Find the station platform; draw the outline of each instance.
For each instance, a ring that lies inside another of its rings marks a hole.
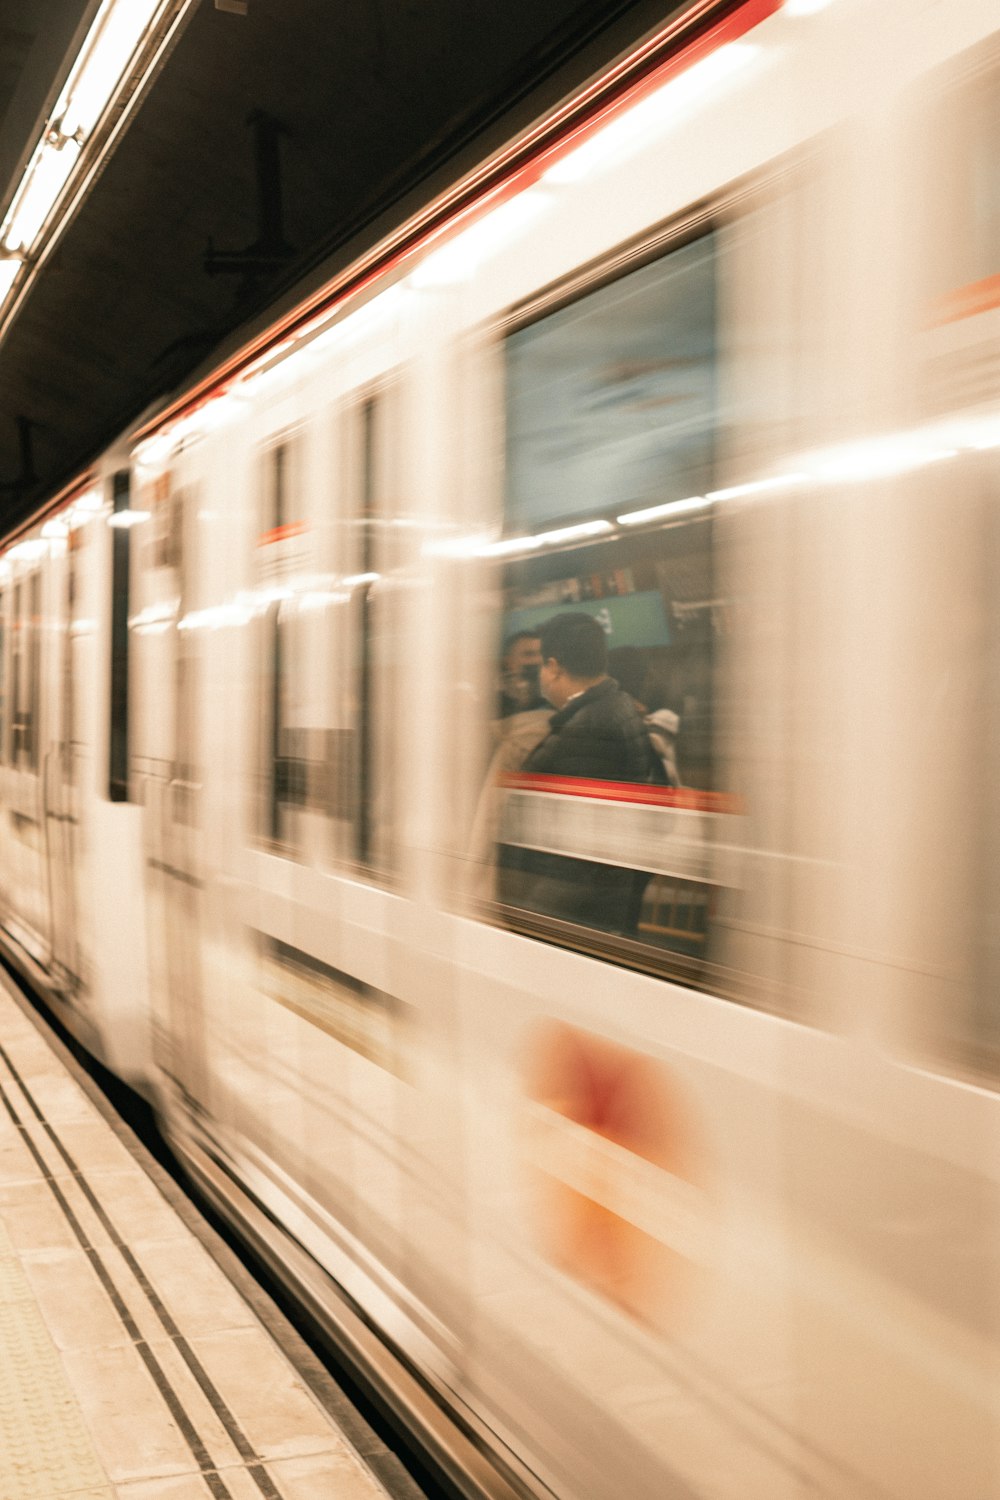
[[[205,1224],[59,1042],[48,1033],[9,979],[0,972],[0,1500],[372,1500],[414,1500],[418,1487],[232,1253]]]

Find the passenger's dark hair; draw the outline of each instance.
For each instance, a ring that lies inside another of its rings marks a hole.
[[[526,639],[535,640],[541,635],[539,629],[532,629],[522,628],[508,635],[503,641],[501,651],[501,661],[505,660],[511,649],[518,641]]]
[[[553,617],[541,626],[539,633],[543,662],[553,658],[572,676],[584,679],[600,677],[606,671],[608,654],[605,633],[596,619],[584,612],[568,612]]]

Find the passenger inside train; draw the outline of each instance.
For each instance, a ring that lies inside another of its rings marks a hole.
[[[498,718],[503,719],[523,712],[549,707],[540,689],[539,678],[542,661],[538,631],[529,629],[521,629],[511,634],[504,642],[501,660],[501,680],[498,702]]]
[[[555,709],[546,735],[524,761],[524,772],[531,777],[553,778],[556,785],[584,781],[646,783],[654,777],[655,758],[641,718],[630,697],[607,672],[607,647],[603,626],[589,614],[570,611],[555,616],[540,628],[542,690]],[[584,860],[542,850],[504,849],[502,891],[507,902],[551,916],[617,932],[626,932],[633,922],[639,873],[612,863]]]
[[[715,576],[714,509],[703,497],[714,488],[718,428],[716,298],[718,235],[710,229],[653,260],[642,259],[617,280],[597,285],[571,304],[537,311],[504,339],[507,397],[505,531],[512,534],[501,588],[504,665],[560,621],[576,620],[601,656],[576,675],[542,646],[542,688],[552,707],[510,715],[475,819],[474,858],[496,865],[503,918],[562,943],[593,951],[597,932],[628,939],[636,966],[658,968],[667,957],[702,960],[707,950],[707,916],[715,896],[708,849],[717,785],[713,748],[716,649],[732,611]],[[604,675],[621,687],[641,749],[642,765],[624,763],[613,753],[563,766],[558,728],[569,698],[590,692]],[[475,891],[493,890],[493,870],[479,871]],[[517,533],[531,539],[519,553]]]

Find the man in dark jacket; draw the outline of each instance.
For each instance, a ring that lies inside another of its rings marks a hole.
[[[556,616],[541,627],[541,690],[556,709],[547,734],[523,763],[525,773],[600,780],[644,782],[653,778],[653,754],[645,727],[629,695],[606,673],[607,647],[603,630],[594,618],[579,611]],[[617,931],[627,930],[633,919],[637,881],[646,878],[617,866],[531,849],[520,849],[504,854],[501,887],[510,903],[574,922]]]
[[[604,631],[594,618],[580,611],[555,616],[540,628],[541,657],[540,686],[544,695],[557,710],[550,722],[548,735],[527,758],[523,770],[564,776],[623,781],[646,781],[653,769],[646,730],[630,696],[606,673],[608,654]]]

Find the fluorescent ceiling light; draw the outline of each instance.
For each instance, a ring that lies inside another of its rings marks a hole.
[[[617,520],[620,525],[627,526],[639,525],[704,508],[708,503],[705,497],[697,496],[644,508],[618,516]]]
[[[80,148],[75,139],[55,142],[46,138],[37,149],[3,225],[3,244],[7,250],[26,252],[30,250],[58,199],[78,159]]]
[[[56,207],[79,160],[82,149],[126,76],[164,0],[104,0],[68,76],[53,113],[49,116],[6,215],[0,226],[0,246],[30,256]],[[0,271],[0,293],[10,290],[9,271]]]
[[[89,33],[57,107],[55,119],[61,135],[88,137],[95,126],[144,36],[161,0],[106,0]]]
[[[23,263],[19,257],[13,256],[8,258],[0,258],[0,304],[2,304],[14,283]]]

